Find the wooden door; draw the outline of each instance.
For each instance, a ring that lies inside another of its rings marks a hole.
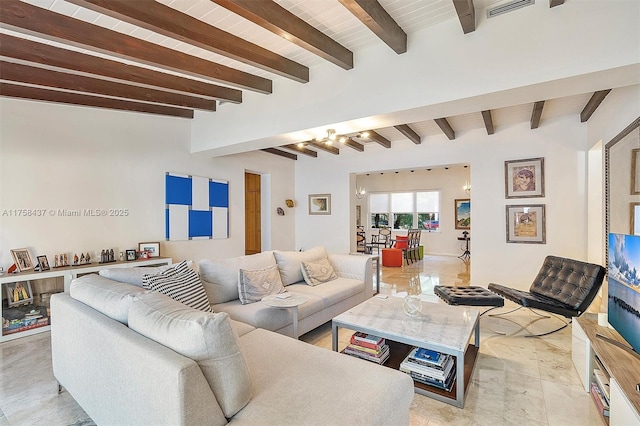
[[[261,253],[261,175],[245,172],[245,255]]]

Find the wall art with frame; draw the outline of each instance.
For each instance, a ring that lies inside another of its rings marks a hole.
[[[331,194],[309,194],[308,198],[309,206],[309,215],[331,215]]]
[[[506,205],[506,243],[521,243],[542,244],[546,243],[545,204],[539,204],[535,205]]]
[[[640,148],[632,149],[631,156],[631,195],[635,195],[640,194]]]
[[[470,199],[455,199],[455,229],[463,229],[470,230]]]
[[[148,257],[159,257],[160,255],[160,243],[158,242],[142,242],[144,243],[139,243],[138,251],[142,252],[143,251],[149,252],[148,253]]]
[[[11,249],[12,256],[17,267],[19,271],[26,271],[34,269],[34,265],[35,266],[28,249],[26,248],[19,249]]]
[[[505,198],[521,198],[544,197],[545,193],[544,183],[544,158],[539,158],[505,161]]]

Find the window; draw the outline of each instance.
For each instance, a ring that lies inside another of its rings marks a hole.
[[[370,228],[380,228],[390,226],[389,218],[393,219],[391,223],[393,229],[400,230],[419,228],[431,232],[439,232],[440,191],[435,191],[404,192],[388,193],[371,193],[369,199],[370,221]]]

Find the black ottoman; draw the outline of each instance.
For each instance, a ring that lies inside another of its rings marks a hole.
[[[445,302],[450,305],[481,306],[491,307],[491,309],[504,306],[504,299],[497,295],[482,287],[474,286],[464,287],[442,286],[434,286],[434,293],[438,296]],[[483,314],[487,312],[486,310]]]

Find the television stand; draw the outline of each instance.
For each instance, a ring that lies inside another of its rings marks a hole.
[[[590,392],[591,384],[594,380],[593,370],[599,368],[610,382],[610,417],[603,417],[603,421],[611,426],[640,424],[640,394],[637,390],[637,386],[640,382],[640,358],[616,331],[610,328],[598,325],[597,316],[593,314],[585,314],[573,321],[572,326],[572,358],[586,392]]]

